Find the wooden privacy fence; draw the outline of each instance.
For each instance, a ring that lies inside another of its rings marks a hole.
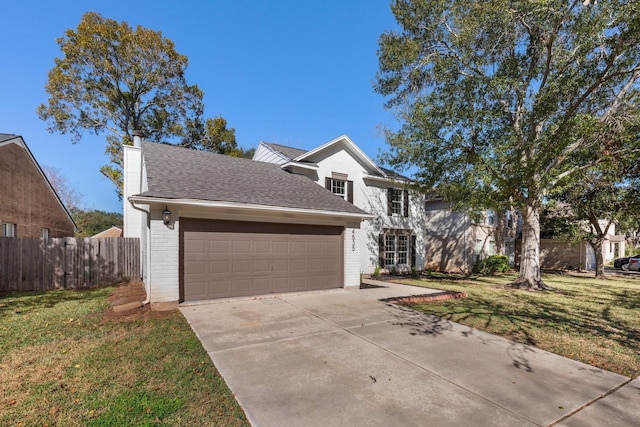
[[[140,279],[140,244],[138,238],[53,238],[46,240],[38,238],[16,238],[0,237],[0,291],[25,291],[59,289],[72,289],[86,287],[107,285],[125,281]]]

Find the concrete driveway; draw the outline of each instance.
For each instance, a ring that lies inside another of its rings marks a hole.
[[[253,426],[459,426],[463,425],[502,426],[640,426],[640,382],[470,328],[380,301],[390,297],[424,294],[430,291],[423,288],[385,283],[385,287],[356,290],[339,290],[222,301],[180,308],[245,412]]]

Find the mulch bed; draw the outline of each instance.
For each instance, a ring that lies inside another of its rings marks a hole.
[[[146,300],[146,292],[144,288],[144,284],[140,281],[124,283],[119,284],[108,300],[111,306],[105,312],[103,316],[103,320],[131,321],[143,319],[163,319],[171,317],[175,314],[175,310],[165,311],[152,311],[149,304],[144,306],[118,312],[114,311],[113,307],[135,302],[140,302]]]
[[[388,298],[381,301],[388,302],[398,304],[406,304],[421,303],[436,302],[446,300],[462,298],[467,297],[467,294],[462,292],[444,291],[435,293],[418,295],[399,297]]]

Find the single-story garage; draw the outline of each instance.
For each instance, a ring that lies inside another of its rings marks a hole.
[[[177,303],[222,298],[359,286],[360,272],[359,268],[360,222],[372,216],[301,175],[296,175],[283,170],[278,165],[144,141],[135,135],[134,146],[124,147],[124,233],[126,237],[140,237],[143,275],[148,301],[154,308],[175,307]]]

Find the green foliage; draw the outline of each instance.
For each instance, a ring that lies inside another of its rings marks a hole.
[[[509,264],[508,257],[504,255],[491,255],[486,258],[481,260],[477,262],[473,269],[475,273],[486,275],[492,275],[498,272],[503,273],[509,271]]]
[[[390,271],[390,275],[395,276],[399,275],[398,274],[398,271],[396,267],[394,266],[393,265]]]
[[[121,213],[111,212],[107,212],[99,210],[88,210],[86,211],[76,211],[72,216],[77,228],[76,237],[89,237],[107,229],[113,226],[122,226],[123,222],[123,216]]]
[[[391,8],[401,29],[386,32],[380,37],[379,66],[375,90],[387,98],[387,107],[394,108],[402,125],[399,130],[386,130],[386,138],[390,147],[384,160],[398,169],[417,167],[416,179],[424,188],[437,189],[439,195],[459,206],[502,208],[515,205],[523,214],[524,228],[532,232],[523,236],[523,247],[537,244],[539,238],[538,217],[546,195],[560,185],[568,185],[581,179],[580,171],[626,156],[637,156],[637,134],[640,127],[640,110],[637,105],[640,62],[640,2],[601,1],[587,8],[580,2],[526,0],[481,2],[473,0],[396,0]],[[528,259],[521,263],[520,278],[540,277],[538,260]]]
[[[232,154],[237,152],[234,129],[227,129],[225,120],[220,117],[203,122],[201,118],[204,110],[203,93],[196,85],[188,85],[185,76],[188,60],[186,56],[178,53],[172,41],[162,36],[161,32],[139,26],[134,29],[126,23],[104,18],[96,12],[88,12],[82,18],[76,30],[70,29],[57,41],[64,56],[55,59],[55,67],[50,70],[45,88],[49,96],[48,103],[38,106],[38,116],[47,122],[49,131],[70,134],[73,142],[78,142],[86,131],[98,134],[107,131],[105,151],[111,163],[102,167],[101,172],[115,184],[119,193],[122,188],[122,145],[132,143],[132,130],[140,130],[150,141],[199,145],[204,149]]]
[[[376,265],[374,270],[373,277],[374,277],[378,278],[380,275],[380,266]]]
[[[181,145],[188,148],[191,148],[239,157],[241,156],[242,150],[237,147],[234,128],[227,128],[227,120],[221,117],[217,117],[213,119],[208,119],[203,123],[200,117],[189,123],[189,137],[183,140]]]

